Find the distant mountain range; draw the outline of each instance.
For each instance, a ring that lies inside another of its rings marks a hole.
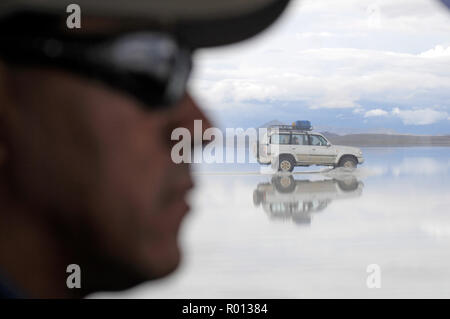
[[[265,123],[258,127],[259,128],[265,128],[269,127],[273,125],[283,125],[286,123],[283,123],[277,120],[272,120],[272,121]]]
[[[340,135],[328,132],[323,132],[321,133],[328,138],[331,143],[352,146],[389,146],[393,147],[398,146],[450,146],[450,136],[432,136],[410,135],[379,134],[354,134]]]

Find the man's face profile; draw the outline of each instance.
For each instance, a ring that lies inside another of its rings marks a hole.
[[[181,20],[187,5],[184,1],[175,0],[172,7],[153,1],[131,1],[125,8],[105,2],[81,1],[79,7],[93,13],[103,10],[101,16],[87,15],[80,30],[65,30],[61,25],[50,27],[56,9],[62,16],[66,11],[58,1],[47,0],[48,5],[55,7],[46,15],[32,14],[24,18],[19,14],[40,10],[32,0],[23,8],[11,1],[10,7],[0,5],[0,25],[3,33],[0,49],[0,239],[0,289],[3,275],[26,297],[80,297],[96,291],[127,289],[146,280],[163,277],[176,269],[180,261],[178,235],[181,223],[189,209],[186,196],[193,186],[188,164],[175,164],[171,158],[171,132],[179,126],[193,132],[194,120],[203,120],[202,129],[208,129],[210,123],[186,90],[192,53],[196,48],[233,43],[258,33],[274,21],[285,8],[287,0],[254,0],[256,14],[255,25],[245,31],[239,24],[249,25],[245,15],[253,13],[244,5],[239,22],[234,16],[229,31],[218,24],[216,29],[225,34],[217,36],[197,17],[208,16],[211,10],[236,15],[237,2],[231,5],[217,1],[217,5],[202,1],[193,1],[192,5],[199,13],[187,18],[200,20],[190,25],[168,26],[169,22]],[[82,288],[76,292],[68,290],[66,284],[66,267],[70,264],[79,264],[83,273]]]
[[[92,255],[112,261],[116,260],[142,276],[162,276],[173,270],[179,262],[177,235],[181,220],[188,210],[184,197],[192,185],[188,165],[174,165],[170,158],[170,132],[172,127],[187,126],[195,119],[204,117],[188,95],[177,107],[167,111],[146,111],[132,98],[113,91],[99,83],[61,71],[28,68],[20,69],[7,69],[2,67],[2,90],[6,96],[2,96],[3,148],[7,150],[3,167],[7,174],[4,179],[13,196],[33,207],[38,218],[49,223],[48,228],[58,224],[58,231],[67,241],[78,243],[80,249],[90,248]],[[87,251],[66,251],[80,259]]]

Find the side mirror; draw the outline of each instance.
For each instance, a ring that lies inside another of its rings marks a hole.
[[[328,147],[331,147],[331,145],[328,141],[326,146]]]

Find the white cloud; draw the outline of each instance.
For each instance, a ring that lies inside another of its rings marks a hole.
[[[387,116],[388,114],[388,112],[384,110],[380,109],[375,109],[365,112],[364,116],[365,118],[370,117],[374,117]]]
[[[431,31],[440,31],[449,30],[449,26],[444,24],[449,22],[448,11],[441,6],[437,0],[398,0],[394,1],[390,0],[342,0],[338,1],[332,0],[302,0],[302,9],[305,14],[314,15],[316,21],[313,25],[315,26],[322,25],[340,30],[345,29],[365,29],[375,31],[415,32],[424,33]],[[346,23],[342,23],[342,16],[338,13],[345,13]],[[315,14],[320,13],[320,16]]]
[[[441,45],[437,45],[432,49],[426,51],[420,54],[419,56],[428,58],[445,57],[450,57],[450,46],[446,47],[445,47]]]
[[[200,62],[200,70],[193,87],[198,94],[208,99],[208,103],[213,107],[220,102],[237,103],[248,101],[299,101],[311,108],[361,108],[359,100],[369,100],[373,102],[405,105],[412,104],[420,106],[435,105],[450,107],[450,59],[425,59],[419,55],[346,48],[326,48],[305,50],[273,52],[257,51],[250,54],[244,52],[240,57],[233,57],[228,61],[234,68],[220,68],[213,66],[224,59],[214,60],[204,60]]]
[[[428,125],[443,120],[449,120],[449,114],[444,111],[440,111],[429,108],[408,110],[402,110],[396,106],[390,113],[382,109],[373,109],[365,112],[364,116],[365,118],[372,117],[383,117],[391,115],[394,116],[399,117],[405,125]]]
[[[335,35],[329,32],[300,32],[302,33],[297,33],[296,36],[298,38],[312,38],[317,37],[322,38],[331,37]]]
[[[439,111],[429,108],[424,109],[406,110],[401,110],[398,108],[394,108],[392,112],[393,115],[398,116],[402,120],[404,124],[409,125],[425,125],[432,124],[441,120],[448,119],[449,116],[447,112],[443,111]]]
[[[436,122],[450,112],[450,11],[444,10],[436,1],[420,0],[340,0],[304,0],[290,6],[290,10],[278,24],[267,33],[248,42],[221,49],[200,51],[196,61],[198,66],[192,85],[195,95],[201,98],[207,108],[216,109],[225,109],[251,102],[276,103],[285,101],[298,102],[298,107],[308,107],[312,109],[353,108],[355,116],[367,117],[376,116],[397,116],[406,124],[422,125]],[[389,114],[364,108],[367,101],[371,104],[399,106],[399,114]],[[412,104],[417,110],[407,106]],[[430,107],[439,106],[439,110]]]

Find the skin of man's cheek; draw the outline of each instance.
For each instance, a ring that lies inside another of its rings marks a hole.
[[[111,254],[120,251],[124,253],[133,251],[133,246],[140,240],[143,229],[150,227],[148,218],[157,213],[166,188],[169,159],[161,150],[164,149],[158,137],[160,135],[158,126],[154,122],[157,118],[153,120],[145,115],[127,117],[124,113],[118,121],[102,121],[101,127],[97,127],[97,134],[96,138],[99,144],[99,166],[100,170],[92,208],[94,228],[101,229],[98,233],[98,241],[103,243],[104,249],[111,250]],[[104,118],[100,112],[98,119]]]
[[[46,152],[36,152],[40,164],[30,171],[39,172],[38,166],[47,163],[47,171],[37,174],[35,186],[26,186],[30,194],[39,197],[39,191],[45,183],[45,197],[49,202],[56,201],[60,211],[70,210],[72,216],[63,222],[71,222],[75,225],[68,225],[80,246],[88,242],[97,253],[114,256],[131,264],[141,264],[142,268],[167,261],[167,269],[176,264],[178,252],[176,241],[180,217],[163,214],[170,199],[171,186],[178,176],[180,166],[175,166],[170,157],[170,133],[166,137],[167,125],[174,117],[165,113],[153,113],[143,112],[126,96],[65,75],[52,74],[36,88],[33,80],[33,93],[31,98],[20,101],[31,107],[39,118],[39,122],[33,121],[34,115],[27,117],[32,122],[19,124],[17,128],[33,126]],[[75,197],[53,198],[63,188],[63,183],[69,183]],[[59,176],[55,183],[47,183],[48,176]],[[65,165],[52,165],[56,159],[62,160]],[[63,118],[70,126],[54,121]],[[87,181],[76,186],[73,181]],[[67,99],[71,95],[77,96],[77,100]],[[81,145],[91,145],[87,148],[77,148]],[[43,109],[41,101],[48,101]],[[21,154],[30,154],[24,149]],[[59,91],[54,91],[53,87],[59,87]],[[75,176],[72,168],[77,168]],[[24,140],[31,138],[24,135]],[[30,79],[27,73],[24,78]]]

